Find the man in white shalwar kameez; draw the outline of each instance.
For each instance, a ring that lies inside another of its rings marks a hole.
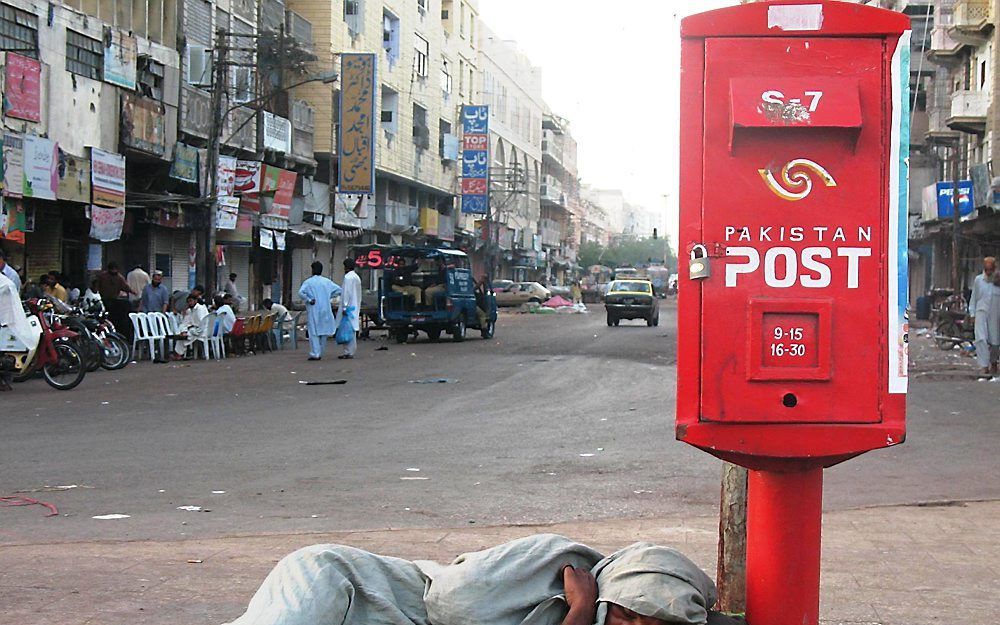
[[[1000,274],[994,257],[985,257],[983,263],[983,272],[977,275],[973,284],[969,307],[970,316],[974,317],[976,360],[985,375],[996,375],[998,371],[998,360],[1000,360]]]
[[[344,315],[350,315],[349,320],[353,327],[353,331],[350,342],[344,345],[344,352],[338,359],[352,359],[356,353],[357,345],[357,334],[360,330],[360,316],[362,293],[362,287],[360,278],[355,270],[355,262],[353,258],[347,257],[343,261],[345,272],[341,302],[338,310],[337,327],[339,327]]]
[[[185,357],[189,348],[213,330],[204,326],[205,319],[209,314],[207,307],[198,300],[197,296],[192,293],[186,298],[187,306],[179,325],[180,337],[174,342],[174,353],[170,355],[172,360],[180,360]]]
[[[299,291],[299,295],[306,307],[307,315],[307,325],[310,348],[308,360],[321,360],[328,337],[335,334],[336,325],[332,311],[331,300],[341,292],[341,288],[335,283],[322,275],[323,265],[318,261],[314,261],[311,266],[313,275],[302,283]]]
[[[41,331],[29,324],[20,299],[17,285],[4,274],[0,272],[0,326],[5,326],[5,332],[10,333],[20,343],[30,351],[37,346]],[[0,372],[0,391],[11,391],[10,383],[13,377],[13,372]]]

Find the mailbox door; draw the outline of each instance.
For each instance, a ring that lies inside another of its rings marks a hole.
[[[712,261],[712,276],[702,281],[702,356],[701,421],[795,423],[861,423],[881,420],[880,398],[886,387],[886,276],[888,137],[886,118],[889,107],[885,44],[881,38],[716,38],[705,40],[704,138],[702,236]]]

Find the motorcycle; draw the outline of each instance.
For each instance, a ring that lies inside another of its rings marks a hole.
[[[59,323],[54,314],[52,304],[44,300],[29,300],[26,304],[27,322],[38,334],[38,344],[30,348],[5,327],[0,327],[0,370],[16,373],[14,381],[24,381],[39,371],[50,386],[58,390],[69,390],[79,385],[86,373],[84,359],[74,342],[78,339],[78,334]]]
[[[118,370],[124,368],[131,360],[131,349],[125,338],[117,333],[106,312],[82,309],[60,317],[61,323],[80,335],[78,346],[83,354],[88,373],[100,368],[108,370]]]
[[[966,311],[966,303],[962,295],[951,295],[945,299],[941,306],[936,312],[934,340],[938,348],[946,351],[953,349],[956,345],[970,347],[974,344],[975,338],[974,324],[970,322],[970,318]]]

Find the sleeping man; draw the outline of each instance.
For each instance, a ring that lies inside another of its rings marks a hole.
[[[338,545],[316,545],[293,552],[278,563],[252,598],[245,614],[229,625],[660,625],[664,624],[721,625],[738,622],[711,610],[717,598],[713,580],[677,550],[639,542],[606,557],[586,546],[557,535],[535,535],[485,550],[461,555],[447,566],[425,561],[412,562]]]

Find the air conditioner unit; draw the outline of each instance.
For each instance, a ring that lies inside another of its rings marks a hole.
[[[192,85],[199,86],[211,86],[213,81],[212,62],[212,52],[207,46],[188,46],[187,51],[187,82]]]

